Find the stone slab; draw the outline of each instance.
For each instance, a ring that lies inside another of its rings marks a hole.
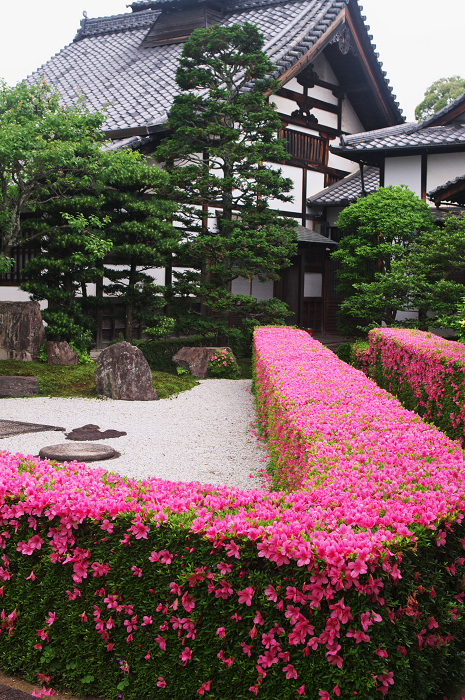
[[[179,367],[189,370],[192,375],[202,379],[208,377],[208,365],[211,358],[218,350],[226,350],[232,354],[232,348],[224,346],[221,347],[182,347],[172,358],[173,362]]]
[[[37,377],[29,376],[0,376],[0,398],[15,398],[25,396],[34,396],[38,394],[39,390],[39,381]]]
[[[60,431],[64,432],[66,428],[48,425],[23,422],[7,420],[0,420],[0,438],[14,437],[14,436],[22,434],[39,432],[50,431]]]
[[[127,435],[127,432],[114,430],[110,429],[102,432],[98,425],[90,424],[85,425],[74,429],[66,435],[66,440],[81,441],[90,441],[114,438]]]
[[[0,683],[0,700],[30,700],[33,696],[17,688],[13,688]]]
[[[69,462],[76,461],[85,463],[90,462],[110,459],[118,456],[117,450],[107,445],[82,443],[76,442],[74,443],[63,443],[44,447],[40,450],[39,455],[41,459],[51,459],[60,462]]]
[[[41,346],[45,341],[45,332],[39,302],[35,301],[22,302],[0,301],[0,360],[11,359],[26,361],[38,360]]]

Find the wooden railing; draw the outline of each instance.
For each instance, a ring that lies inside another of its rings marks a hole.
[[[327,140],[314,135],[309,134],[285,128],[282,131],[282,135],[286,142],[285,146],[286,150],[292,157],[301,161],[317,163],[322,164],[326,164],[327,158]]]

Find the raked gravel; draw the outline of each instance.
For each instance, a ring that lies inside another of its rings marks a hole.
[[[125,476],[140,479],[155,477],[171,481],[191,482],[196,481],[207,484],[226,485],[243,489],[260,489],[262,483],[257,471],[265,466],[265,453],[251,433],[251,428],[256,416],[250,380],[201,380],[199,385],[176,396],[157,401],[117,401],[108,399],[58,398],[37,397],[16,399],[0,399],[0,418],[64,427],[67,432],[89,423],[98,425],[101,431],[112,429],[127,432],[127,436],[95,441],[113,447],[122,455],[115,459],[91,463],[91,467],[102,467]],[[74,444],[65,439],[65,433],[46,431],[0,439],[0,450],[27,455],[38,456],[41,447],[62,443]]]

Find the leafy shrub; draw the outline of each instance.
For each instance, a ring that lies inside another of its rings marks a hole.
[[[352,344],[350,343],[343,343],[336,349],[335,353],[338,358],[348,364],[351,364],[351,360]]]
[[[407,409],[415,411],[427,421],[431,422],[453,439],[459,439],[463,444],[465,421],[465,348],[462,343],[446,340],[432,333],[416,330],[410,330],[381,328],[370,331],[370,354],[369,359],[370,371],[377,384],[394,394]]]
[[[241,373],[240,369],[234,357],[235,356],[225,349],[220,349],[213,354],[208,364],[208,376],[212,378],[219,378],[234,379],[239,377]]]

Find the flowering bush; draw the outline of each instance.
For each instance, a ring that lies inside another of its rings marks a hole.
[[[460,343],[446,340],[436,335],[417,330],[379,328],[371,331],[369,335],[370,345],[369,363],[366,371],[372,376],[379,385],[397,396],[405,407],[419,413],[425,420],[433,423],[453,439],[459,439],[463,445],[465,422],[465,346]]]
[[[38,672],[55,684],[63,684],[78,692],[128,700],[146,698],[232,700],[257,697],[266,700],[357,698],[423,698],[460,674],[465,641],[463,618],[465,551],[463,459],[459,446],[403,408],[385,392],[301,331],[283,328],[259,328],[255,340],[258,406],[275,461],[274,482],[284,484],[287,490],[263,492],[149,479],[139,482],[73,463],[62,467],[29,457],[0,455],[0,596],[0,668],[35,680]]]
[[[226,349],[217,349],[210,359],[208,366],[208,376],[212,378],[223,378],[230,379],[237,378],[241,373],[238,365],[233,354]]]

